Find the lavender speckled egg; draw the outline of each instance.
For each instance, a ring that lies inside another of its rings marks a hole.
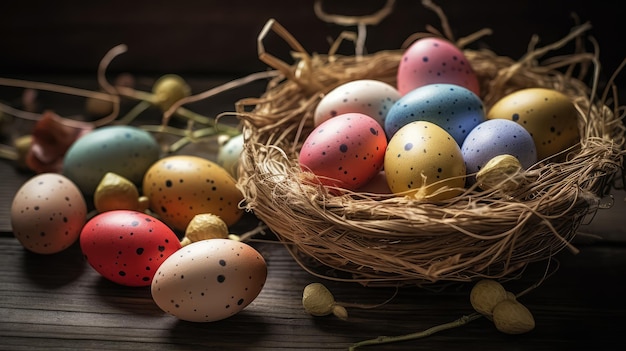
[[[56,173],[42,173],[31,178],[22,185],[14,196],[11,207],[10,215],[12,228],[15,237],[27,250],[40,254],[53,254],[65,250],[78,240],[82,228],[86,221],[87,207],[85,200],[79,189],[71,180],[64,176]]]
[[[260,294],[267,277],[267,267],[264,258],[256,249],[245,243],[228,239],[208,239],[191,243],[166,259],[157,270],[151,285],[151,293],[154,301],[163,311],[183,320],[194,322],[211,322],[221,320],[237,314],[250,304]]]
[[[371,117],[360,113],[346,113],[327,120],[312,131],[305,140],[299,154],[299,162],[302,170],[310,172],[317,176],[319,183],[330,186],[336,186],[351,190],[355,190],[372,179],[382,168],[387,140],[383,129],[377,121]]]
[[[393,193],[418,199],[428,199],[434,201],[448,199],[460,194],[465,184],[466,169],[460,148],[450,134],[435,124],[425,121],[416,121],[403,126],[389,141],[384,160],[384,168],[389,187]]]
[[[369,79],[364,79],[347,82],[330,91],[321,99],[316,108],[314,115],[314,125],[318,126],[325,121],[336,116],[347,113],[362,113],[375,119],[382,126],[384,126],[384,121],[390,108],[400,97],[400,93],[391,85],[381,81]]]
[[[510,120],[502,119],[486,120],[474,128],[468,135],[461,148],[462,153],[465,161],[468,174],[477,172],[493,157],[503,154],[509,154],[517,158],[525,169],[537,162],[537,154],[535,144],[533,139],[529,132],[520,125]]]
[[[441,127],[453,137],[460,147],[469,132],[476,126],[486,119],[484,106],[479,97],[471,91],[461,86],[453,84],[430,84],[415,89],[400,98],[391,108],[387,115],[384,126],[386,134],[389,139],[403,126],[414,121],[428,121]]]
[[[397,78],[398,90],[403,96],[414,89],[428,84],[443,83],[454,84],[463,86],[480,97],[480,88],[478,78],[470,63],[460,49],[452,43],[442,38],[428,37],[416,41],[404,52],[398,67]]]
[[[115,173],[129,180],[138,186],[141,182],[145,172],[160,156],[160,147],[151,134],[137,127],[122,125],[112,125],[99,128],[83,136],[74,142],[67,152],[64,158],[62,173],[76,184],[81,190],[85,196],[91,196],[106,173],[110,172]]]

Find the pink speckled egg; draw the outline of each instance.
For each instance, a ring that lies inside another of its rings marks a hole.
[[[309,171],[316,175],[320,183],[330,186],[336,186],[351,190],[355,190],[366,183],[381,171],[384,160],[384,155],[387,144],[387,139],[382,126],[373,118],[360,113],[346,113],[330,119],[321,124],[312,131],[306,139],[299,153],[299,162],[303,171]]]
[[[65,250],[78,240],[82,228],[86,221],[87,206],[83,196],[78,186],[65,176],[55,173],[42,173],[31,178],[22,185],[14,196],[11,208],[11,223],[14,235],[23,246],[30,251],[40,254],[53,254]]]
[[[403,54],[398,67],[397,78],[397,88],[400,94],[404,95],[416,88],[429,84],[442,83],[455,84],[466,88],[480,97],[480,88],[478,78],[469,61],[460,49],[454,44],[442,38],[427,37],[415,41]]]

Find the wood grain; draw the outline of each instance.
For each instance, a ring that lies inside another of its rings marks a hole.
[[[468,297],[470,284],[447,285],[442,291],[407,287],[396,290],[392,288],[368,288],[356,284],[324,282],[335,295],[338,301],[363,304],[378,304],[392,297],[389,303],[372,309],[348,308],[350,319],[344,322],[332,316],[312,317],[305,313],[300,302],[303,287],[316,279],[298,267],[285,248],[266,237],[269,242],[251,242],[268,261],[269,275],[265,286],[258,298],[242,312],[228,319],[211,323],[184,322],[164,313],[153,303],[148,288],[132,288],[115,285],[98,275],[83,259],[77,246],[57,255],[45,256],[28,253],[11,237],[5,234],[0,239],[0,274],[3,282],[0,289],[0,350],[64,349],[85,350],[173,350],[207,349],[212,350],[345,350],[353,342],[382,335],[396,335],[423,330],[438,324],[447,323],[472,312]],[[626,253],[623,246],[584,246],[578,257],[567,253],[558,256],[561,263],[560,269],[540,287],[520,299],[534,314],[538,327],[528,334],[513,336],[497,332],[492,324],[484,318],[424,339],[370,348],[383,350],[458,349],[502,350],[515,345],[516,350],[555,349],[580,349],[609,350],[622,343],[621,327],[626,308],[623,299],[626,289],[622,284],[616,284],[626,275]],[[505,283],[506,288],[517,293],[539,278],[545,264],[530,268],[522,280]]]

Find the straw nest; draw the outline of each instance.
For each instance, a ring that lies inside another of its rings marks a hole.
[[[398,196],[342,191],[338,192],[309,182],[297,162],[299,149],[313,126],[313,112],[323,95],[342,83],[358,79],[375,79],[394,84],[402,49],[355,56],[327,55],[309,55],[289,33],[276,22],[270,19],[260,38],[272,31],[284,38],[294,49],[295,64],[288,65],[265,52],[260,42],[259,47],[260,58],[276,69],[277,76],[271,80],[262,96],[241,100],[237,106],[243,123],[245,142],[240,167],[239,187],[244,193],[246,207],[268,226],[286,246],[300,265],[312,274],[328,279],[357,282],[366,285],[424,285],[440,282],[465,282],[483,278],[502,279],[517,274],[530,263],[548,259],[566,247],[577,252],[572,242],[580,225],[597,210],[600,202],[621,175],[624,140],[624,127],[619,107],[608,107],[607,100],[617,106],[616,98],[607,98],[608,88],[602,98],[595,98],[598,70],[597,57],[584,51],[538,63],[541,56],[572,41],[580,42],[589,26],[585,24],[575,28],[561,41],[540,49],[530,49],[527,55],[517,61],[490,51],[463,48],[472,38],[456,40],[479,76],[486,110],[503,96],[522,88],[543,87],[555,89],[571,97],[579,112],[580,144],[555,158],[543,160],[529,169],[515,175],[516,189],[508,191],[498,188],[487,191],[474,187],[467,189],[459,196],[435,203]],[[580,77],[593,75],[589,85]]]

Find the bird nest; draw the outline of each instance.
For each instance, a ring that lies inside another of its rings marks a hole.
[[[298,153],[307,135],[312,131],[314,110],[325,93],[346,82],[359,79],[375,79],[395,85],[397,69],[403,49],[345,56],[330,53],[326,55],[309,55],[289,33],[275,21],[270,20],[259,38],[259,57],[278,72],[261,96],[238,101],[237,108],[242,119],[245,142],[239,170],[239,186],[245,197],[245,206],[269,227],[286,246],[300,265],[309,272],[326,279],[358,282],[365,285],[421,285],[439,282],[465,282],[483,278],[502,279],[517,274],[530,263],[549,259],[564,248],[577,252],[572,242],[580,225],[597,210],[600,202],[621,175],[624,150],[624,127],[616,96],[607,96],[612,90],[607,88],[599,99],[596,85],[599,67],[597,57],[587,52],[579,52],[539,62],[539,58],[569,42],[582,40],[589,26],[585,24],[576,27],[562,40],[546,47],[531,49],[520,61],[501,56],[489,50],[472,50],[464,47],[475,38],[468,37],[457,41],[478,76],[486,111],[502,97],[521,88],[540,87],[555,89],[571,97],[579,114],[580,144],[558,155],[542,160],[530,168],[511,176],[516,185],[513,189],[496,188],[486,191],[474,186],[462,190],[462,194],[450,199],[434,202],[401,196],[358,192],[324,186],[311,182],[311,174],[303,171],[298,163]],[[295,64],[289,65],[265,52],[260,39],[269,32],[279,33],[294,49]],[[592,76],[590,85],[583,81],[590,72]]]

